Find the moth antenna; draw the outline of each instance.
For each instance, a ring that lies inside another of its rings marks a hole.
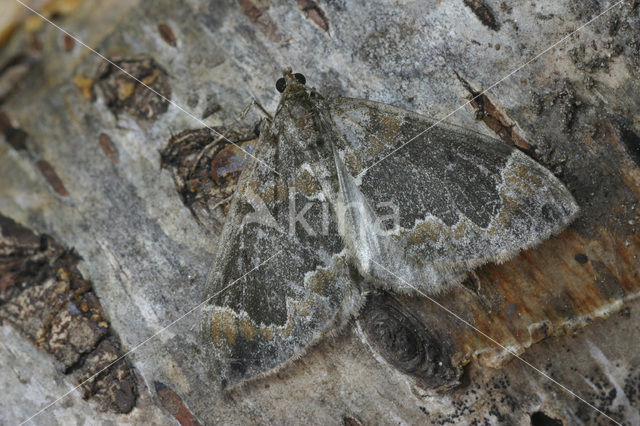
[[[255,97],[244,109],[240,115],[235,121],[236,121],[236,123],[240,121],[244,121],[245,120],[247,115],[251,108],[255,103]]]
[[[244,121],[249,112],[253,106],[256,106],[260,112],[270,123],[273,119],[272,115],[268,112],[266,110],[258,101],[253,95],[252,100],[245,108],[239,117],[235,120],[234,125],[241,121]]]
[[[272,115],[268,112],[266,110],[254,97],[253,101],[253,105],[254,103],[260,111],[265,117],[266,120],[270,123],[271,123],[273,119]]]
[[[324,99],[324,98],[316,89],[312,87],[311,89],[310,87],[310,91],[312,94],[320,99]]]

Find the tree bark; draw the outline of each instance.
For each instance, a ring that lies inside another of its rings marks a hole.
[[[14,30],[2,32],[0,59],[0,192],[2,276],[0,370],[4,390],[0,423],[20,423],[57,399],[95,370],[98,342],[109,341],[117,357],[128,353],[122,370],[89,393],[73,392],[33,419],[38,424],[65,424],[72,421],[169,424],[260,423],[448,423],[545,424],[552,419],[568,424],[607,424],[611,421],[575,396],[579,396],[620,423],[640,424],[640,359],[637,354],[640,281],[640,135],[640,18],[636,1],[614,2],[488,1],[369,3],[341,0],[172,2],[168,1],[68,1],[51,2],[38,10],[118,66],[111,65],[70,36],[37,17],[17,18]],[[536,159],[563,181],[581,207],[581,217],[563,233],[501,265],[492,264],[475,271],[464,284],[434,299],[478,329],[471,329],[427,298],[387,296],[371,300],[357,320],[335,338],[327,339],[281,373],[260,380],[226,398],[213,391],[197,330],[198,310],[179,319],[203,300],[206,275],[240,167],[218,180],[215,169],[234,153],[203,128],[204,121],[243,145],[256,143],[255,125],[262,116],[257,107],[242,113],[254,99],[272,114],[279,98],[273,84],[289,65],[323,95],[367,98],[433,116],[501,139]],[[62,282],[72,302],[79,283],[87,281],[98,308],[73,317],[94,327],[96,345],[62,356],[27,326],[34,317],[51,326],[38,311],[19,320],[6,314],[22,294],[22,311],[32,309],[28,291],[44,293]],[[380,343],[366,338],[366,317],[383,310],[390,326],[409,315],[429,336],[447,349],[448,359],[462,374],[456,387],[437,390],[398,361],[405,354],[381,352]],[[131,379],[135,408],[117,403],[128,388],[105,392]],[[122,73],[119,66],[154,89],[154,93]],[[73,248],[78,258],[60,258],[62,251]],[[520,354],[526,363],[511,356],[503,347]],[[102,320],[109,332],[98,332]]]

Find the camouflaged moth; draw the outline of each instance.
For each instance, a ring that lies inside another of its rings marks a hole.
[[[276,87],[283,93],[273,120],[264,131],[241,176],[221,236],[208,280],[207,295],[213,296],[203,310],[202,330],[214,371],[224,388],[279,369],[323,337],[342,328],[350,318],[356,316],[367,294],[381,289],[397,293],[417,293],[402,280],[413,283],[423,293],[433,294],[461,281],[468,270],[489,262],[501,262],[559,232],[577,215],[578,207],[568,190],[546,169],[515,148],[511,148],[498,140],[385,104],[359,99],[326,99],[304,85],[304,77],[287,71]],[[418,138],[378,163],[398,146],[419,134]]]

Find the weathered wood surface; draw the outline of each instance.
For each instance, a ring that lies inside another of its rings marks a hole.
[[[197,117],[211,125],[251,129],[259,116],[254,108],[240,125],[235,121],[253,97],[272,112],[279,97],[273,88],[282,68],[290,65],[325,95],[370,98],[434,116],[449,116],[447,120],[503,139],[527,152],[558,175],[577,199],[583,214],[567,231],[507,263],[483,267],[461,286],[436,300],[618,420],[630,424],[640,423],[640,360],[637,353],[640,280],[638,225],[640,221],[640,112],[638,96],[640,69],[640,19],[635,1],[622,3],[464,108],[456,109],[472,95],[482,91],[613,4],[609,2],[404,2],[400,5],[328,1],[179,3],[166,1],[50,2],[45,10],[61,25]],[[31,18],[8,39],[0,55],[0,64],[10,63],[0,76],[5,139],[0,145],[0,212],[38,233],[50,234],[61,246],[73,247],[83,259],[77,267],[92,285],[110,325],[127,351],[196,305],[203,299],[204,280],[215,245],[215,227],[197,203],[187,206],[176,185],[177,163],[163,164],[161,153],[173,136],[203,126],[179,108],[160,101],[51,26]],[[339,423],[348,418],[367,423],[492,423],[529,424],[533,413],[541,411],[568,424],[608,424],[605,418],[425,299],[402,297],[395,301],[446,348],[453,364],[465,371],[459,386],[445,394],[430,390],[401,360],[411,356],[414,344],[397,345],[383,357],[370,351],[364,337],[367,315],[389,308],[373,303],[363,312],[362,321],[320,345],[279,375],[263,379],[226,399],[211,391],[205,363],[200,359],[197,312],[180,321],[129,356],[138,378],[139,401],[129,414],[97,413],[98,405],[74,393],[34,420],[39,424],[99,421],[171,423],[196,418],[204,424],[242,422]],[[38,351],[4,323],[0,366],[4,389],[9,389],[1,404],[3,424],[22,421],[78,383],[58,371],[52,357]],[[403,330],[391,315],[388,335],[421,339],[420,330]],[[198,190],[214,198],[225,193],[199,185]],[[387,342],[383,339],[372,344],[381,352]]]

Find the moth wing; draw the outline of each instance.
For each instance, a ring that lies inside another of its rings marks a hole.
[[[289,187],[297,185],[307,191],[291,195],[301,210],[307,200],[315,201],[305,215],[306,222],[317,228],[322,219],[319,186],[310,169],[300,166],[306,162],[302,153],[291,148],[296,145],[286,139],[288,132],[280,132],[279,136],[265,132],[242,174],[224,226],[208,279],[207,296],[212,299],[203,307],[201,328],[209,350],[209,360],[223,387],[231,386],[278,369],[301,354],[324,335],[344,324],[361,303],[359,292],[354,292],[342,242],[335,230],[327,235],[312,235],[299,228],[292,236],[289,232]],[[278,176],[267,165],[278,171]]]
[[[338,98],[329,101],[329,109],[340,159],[343,163],[351,181],[371,206],[381,208],[377,215],[386,214],[396,206],[400,225],[375,244],[386,248],[369,267],[375,276],[376,265],[385,264],[401,277],[419,285],[423,291],[436,292],[449,282],[462,280],[468,270],[488,262],[501,262],[557,233],[568,225],[578,213],[579,209],[571,194],[551,172],[518,150],[509,147],[503,142],[457,126],[444,123],[386,104],[357,99]],[[395,148],[411,140],[407,145],[393,152]]]

